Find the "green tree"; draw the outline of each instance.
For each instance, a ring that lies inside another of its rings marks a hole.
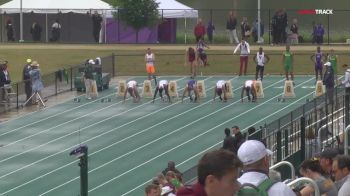
[[[136,43],[138,43],[138,36],[139,30],[145,27],[149,27],[154,25],[158,23],[159,18],[158,7],[158,3],[155,2],[155,0],[113,0],[112,4],[114,8],[118,9],[118,13],[114,14],[115,19],[116,17],[117,19],[119,14],[119,18],[129,26],[133,28],[136,32]]]

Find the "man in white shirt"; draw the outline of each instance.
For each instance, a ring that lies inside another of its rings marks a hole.
[[[248,62],[248,57],[250,53],[250,48],[249,43],[244,40],[244,38],[242,38],[241,43],[238,44],[234,51],[234,53],[235,55],[238,49],[240,50],[240,69],[239,76],[241,76],[243,72],[245,76],[246,75]]]
[[[137,82],[133,80],[132,80],[127,83],[127,89],[124,94],[124,103],[125,101],[127,92],[129,93],[131,97],[133,97],[134,102],[139,102],[140,100],[140,96],[138,92],[137,86]]]
[[[162,93],[164,89],[164,91],[166,96],[167,96],[169,103],[171,103],[171,99],[168,91],[168,81],[166,80],[160,80],[157,86],[156,87],[152,103],[154,103],[154,101],[159,90],[159,94],[160,96],[162,101],[164,101],[163,95]]]
[[[263,48],[261,47],[260,46],[259,51],[253,58],[253,59],[256,64],[256,75],[255,80],[258,80],[258,76],[260,72],[260,79],[262,82],[264,73],[264,68],[265,64],[269,62],[270,59],[268,55],[267,55],[263,52]]]
[[[237,154],[239,159],[240,159],[244,166],[244,172],[242,176],[237,180],[243,185],[248,183],[257,187],[268,178],[269,168],[269,156],[273,154],[268,148],[267,150],[265,146],[262,142],[255,140],[248,140],[241,145],[239,149]],[[269,196],[295,196],[295,193],[285,184],[281,182],[275,183],[266,190]]]
[[[256,102],[256,90],[254,86],[254,81],[252,80],[246,80],[242,88],[241,95],[241,102],[243,102],[244,93],[246,93],[249,103],[251,100],[252,102]]]
[[[224,80],[219,80],[216,84],[214,91],[214,96],[213,101],[215,101],[216,95],[218,95],[220,100],[225,102],[227,101],[226,90],[227,89],[226,84]],[[222,98],[221,96],[223,93],[224,97]]]

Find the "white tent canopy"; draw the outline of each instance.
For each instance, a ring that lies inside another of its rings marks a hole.
[[[57,12],[66,13],[72,12],[77,13],[81,13],[83,14],[87,12],[87,10],[105,10],[110,13],[113,12],[113,7],[110,5],[100,0],[98,0],[13,0],[0,6],[0,14],[5,12],[9,14],[14,13],[20,13],[20,5],[22,1],[22,13],[28,13],[32,12],[37,13],[59,13]],[[165,18],[198,18],[198,11],[191,8],[185,5],[174,0],[156,0],[157,3],[159,3],[159,13]]]

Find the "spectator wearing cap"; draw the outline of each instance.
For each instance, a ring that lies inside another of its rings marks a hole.
[[[334,73],[331,62],[328,62],[324,64],[326,66],[326,70],[323,79],[323,83],[326,87],[326,92],[328,99],[329,102],[327,103],[332,103],[333,101],[334,83]]]
[[[237,152],[237,150],[235,150],[234,142],[234,138],[232,136],[229,128],[225,128],[224,133],[225,133],[225,137],[223,142],[223,146],[222,149],[228,150],[232,152]]]
[[[331,179],[322,175],[323,172],[320,165],[319,160],[304,160],[301,165],[299,172],[302,176],[310,178],[315,181],[319,190],[321,195],[333,196],[337,196],[338,191],[335,185]],[[302,196],[306,196],[313,195],[315,191],[314,187],[310,185],[306,185],[300,192]]]
[[[31,59],[28,59],[27,58],[26,63],[23,68],[22,75],[22,79],[24,82],[25,87],[26,99],[27,100],[31,97],[32,93],[32,89],[31,84],[30,75],[29,73],[31,69],[31,65],[32,61]],[[27,102],[30,103],[32,102]]]
[[[337,185],[339,190],[338,192],[338,196],[349,196],[350,194],[350,158],[349,156],[341,155],[337,155],[334,159],[332,167],[332,171]]]
[[[235,152],[233,153],[237,154],[237,152],[240,147],[245,140],[245,137],[241,132],[239,127],[235,125],[235,126],[232,127],[232,131],[234,135],[234,148]]]
[[[94,60],[90,59],[85,65],[84,72],[84,79],[86,94],[86,99],[92,99],[93,96],[94,98],[94,92],[95,90],[93,88],[94,82],[97,83],[94,81],[93,72],[93,65],[95,64]]]
[[[338,155],[338,150],[333,148],[326,148],[326,149],[322,151],[319,155],[319,159],[320,165],[322,169],[325,174],[326,177],[331,177],[331,175],[333,159],[334,158]]]
[[[177,192],[177,196],[231,196],[235,194],[238,190],[240,186],[239,182],[237,180],[241,166],[241,163],[237,157],[232,152],[225,150],[216,150],[207,153],[200,159],[197,170],[198,176],[198,182],[191,186],[187,186],[182,188]]]
[[[41,76],[41,72],[39,68],[40,65],[39,64],[37,61],[33,61],[31,64],[31,69],[29,72],[30,77],[31,79],[32,89],[33,93],[38,93],[42,98],[41,92],[44,87],[43,81]],[[38,102],[39,97],[33,97],[32,102],[33,100],[34,104],[37,104]],[[42,100],[45,101],[47,100]]]
[[[238,157],[242,162],[244,166],[244,172],[242,176],[237,180],[242,184],[249,183],[257,187],[264,181],[269,178],[268,173],[269,175],[269,156],[273,154],[268,148],[267,150],[265,146],[262,142],[255,140],[248,140],[243,143],[238,150]],[[275,182],[267,191],[269,196],[295,196],[295,193],[285,184],[281,182]]]

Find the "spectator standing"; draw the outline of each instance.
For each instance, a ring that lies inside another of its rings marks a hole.
[[[281,21],[281,33],[282,43],[286,43],[287,35],[286,29],[288,26],[288,18],[287,13],[285,8],[283,8],[280,13]]]
[[[41,40],[41,36],[42,28],[37,22],[34,22],[31,27],[30,32],[32,35],[32,40],[35,41],[39,41]]]
[[[52,36],[51,39],[52,42],[56,42],[60,40],[61,26],[61,24],[60,24],[58,19],[56,19],[52,26],[51,33]]]
[[[333,103],[334,84],[334,72],[330,62],[328,62],[324,64],[326,67],[326,69],[323,80],[323,83],[326,87],[326,92],[328,99],[329,102],[327,103],[329,104]]]
[[[232,137],[231,132],[229,128],[225,128],[224,133],[225,133],[225,137],[223,142],[223,146],[222,149],[230,151],[234,153],[238,151],[236,150],[235,149],[234,142],[234,138]]]
[[[206,34],[206,30],[205,27],[202,23],[202,20],[203,19],[199,18],[197,24],[194,29],[194,33],[196,40],[196,42],[197,44],[202,37],[204,40],[204,35]]]
[[[343,66],[342,66],[345,71],[344,80],[341,81],[341,83],[345,86],[345,90],[348,95],[350,95],[350,70],[347,64],[343,64]]]
[[[241,33],[242,39],[246,40],[250,37],[251,33],[251,27],[249,25],[248,21],[246,17],[244,17],[242,18],[241,27]]]
[[[27,59],[26,63],[23,68],[22,75],[22,80],[24,81],[26,97],[26,101],[31,97],[32,93],[32,89],[31,85],[30,75],[29,73],[31,69],[31,65],[32,61],[31,59]],[[32,102],[27,102],[30,103]]]
[[[253,26],[252,33],[253,41],[255,42],[262,43],[263,41],[263,37],[262,39],[264,32],[264,25],[260,20],[260,39],[262,40],[257,40],[259,39],[258,32],[258,28],[259,24],[258,23],[258,19],[257,19],[254,24]]]
[[[274,183],[270,180],[268,175],[269,169],[269,165],[270,155],[272,155],[272,151],[266,148],[262,142],[255,140],[248,140],[242,144],[238,150],[238,157],[244,165],[244,171],[242,176],[237,180],[242,184],[241,189],[238,195],[244,195],[243,190],[244,184],[248,183],[253,185],[257,187],[263,183],[269,183],[270,187],[266,190],[269,196],[295,196],[295,194],[285,183],[279,182]]]
[[[11,84],[10,74],[8,70],[8,66],[6,60],[5,63],[0,65],[0,80],[1,98],[2,102],[6,102],[7,97],[6,96],[7,93],[9,89],[6,87]]]
[[[9,18],[6,23],[7,39],[7,41],[15,41],[14,36],[14,28],[11,20]]]
[[[297,20],[295,17],[293,20],[293,23],[290,28],[291,34],[289,37],[290,43],[293,44],[298,44],[298,36],[299,38],[298,29]]]
[[[331,49],[330,53],[327,57],[328,60],[331,64],[334,74],[337,76],[337,69],[338,55],[337,56],[334,52],[334,49]]]
[[[236,27],[237,23],[237,20],[234,14],[235,13],[231,11],[229,14],[229,16],[226,23],[226,30],[230,41],[230,45],[231,43],[232,45],[234,40],[237,45],[239,43],[237,35]]]
[[[240,50],[240,69],[239,76],[241,76],[243,72],[245,76],[247,72],[248,58],[249,53],[250,55],[250,46],[248,42],[246,42],[244,38],[243,38],[239,44],[237,45],[234,51],[234,55],[237,51],[238,50]]]
[[[162,174],[165,175],[167,175],[165,174],[169,171],[173,171],[175,174],[179,174],[181,177],[182,173],[178,170],[177,171],[176,166],[174,161],[168,161],[167,167],[162,171]]]
[[[313,27],[312,34],[312,44],[315,44],[317,39],[317,34],[316,36],[317,32],[317,26],[315,21],[312,21],[312,29]]]
[[[86,95],[86,99],[90,100],[91,99],[94,97],[94,89],[93,85],[94,81],[93,70],[93,65],[95,64],[93,60],[88,60],[88,62],[86,62],[84,70],[84,79]]]
[[[236,125],[232,127],[232,132],[234,136],[234,144],[235,154],[237,154],[237,152],[240,147],[245,141],[245,136],[241,133],[240,128]]]
[[[37,61],[33,61],[31,64],[31,69],[29,72],[31,78],[32,88],[33,93],[38,93],[38,94],[41,98],[42,96],[41,92],[44,87],[43,80],[42,82],[41,72],[39,68],[40,65],[39,64]],[[32,102],[33,100],[34,104],[38,104],[39,98],[40,97],[33,97]],[[47,100],[42,100],[45,101]]]
[[[215,27],[212,21],[209,21],[208,23],[207,30],[207,34],[209,42],[212,43],[213,41],[213,36],[215,29]]]
[[[101,16],[99,15],[97,11],[96,10],[92,16],[92,20],[93,34],[94,39],[96,43],[99,43],[100,32],[102,25],[101,25],[103,20]]]
[[[316,28],[316,43],[319,44],[323,44],[324,28],[322,24],[320,23],[319,23]]]
[[[350,192],[350,157],[348,156],[343,155],[339,155],[334,158],[334,159],[332,167],[332,172],[334,176],[339,189],[338,196],[349,196]]]
[[[232,152],[225,150],[217,150],[210,152],[206,153],[200,160],[198,164],[197,173],[198,182],[190,186],[186,186],[182,188],[177,192],[176,196],[230,196],[234,195],[238,190],[240,185],[237,179],[241,165],[241,163],[236,156]]]

